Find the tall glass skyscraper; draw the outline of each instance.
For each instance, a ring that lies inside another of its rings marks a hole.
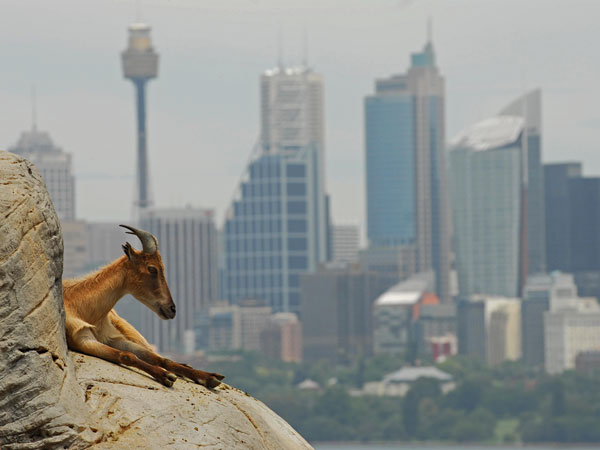
[[[522,198],[522,166],[521,162],[524,124],[523,118],[515,116],[498,116],[480,122],[465,131],[451,143],[450,158],[451,190],[455,240],[456,263],[460,297],[468,298],[476,294],[485,294],[509,297],[518,297],[520,293]]]
[[[428,41],[422,52],[411,55],[411,66],[407,73],[376,81],[375,94],[365,98],[365,121],[367,228],[370,249],[375,253],[384,248],[398,248],[398,255],[413,249],[416,271],[423,272],[434,269],[436,276],[436,291],[443,301],[449,301],[449,214],[447,192],[447,180],[445,156],[444,80],[437,68],[432,43]]]
[[[300,274],[316,270],[318,264],[327,260],[327,210],[324,185],[323,85],[321,76],[304,67],[298,68],[279,67],[265,72],[261,78],[261,138],[251,157],[235,197],[227,213],[224,229],[225,266],[223,287],[224,297],[234,304],[247,298],[263,301],[277,312],[300,312]]]
[[[539,88],[530,91],[515,100],[501,111],[499,115],[516,116],[524,118],[524,135],[522,161],[522,185],[524,200],[524,211],[522,227],[523,236],[522,243],[522,251],[521,288],[523,287],[528,274],[542,273],[546,271],[546,266],[544,182],[544,170],[542,164],[542,138],[541,90]]]

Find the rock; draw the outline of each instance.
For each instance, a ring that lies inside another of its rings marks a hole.
[[[196,448],[223,449],[308,449],[313,448],[282,419],[275,414],[262,403],[246,394],[223,383],[212,391],[185,379],[178,379],[171,388],[164,387],[145,374],[132,369],[123,368],[96,358],[76,353],[71,353],[76,366],[77,378],[85,391],[86,401],[93,413],[95,426],[104,431],[104,441],[97,446],[102,449],[133,448],[163,448],[170,445],[178,449]]]
[[[41,177],[32,164],[12,154],[0,150],[0,448],[7,450],[53,448],[127,448],[163,448],[170,444],[173,448],[250,449],[311,449],[310,445],[284,421],[259,401],[224,383],[213,391],[179,378],[171,388],[166,388],[142,372],[67,350],[64,327],[64,310],[61,281],[63,244],[58,220]]]
[[[74,371],[68,356],[64,328],[64,311],[61,282],[63,245],[57,216],[41,176],[31,163],[10,153],[0,151],[0,447],[8,449],[29,448],[42,448],[51,446],[86,447],[93,437],[84,432],[86,413],[83,394],[74,376]]]

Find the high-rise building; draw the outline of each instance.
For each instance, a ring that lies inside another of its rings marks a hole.
[[[22,133],[17,143],[8,150],[29,160],[35,165],[44,180],[55,209],[61,222],[68,221],[74,221],[76,217],[75,210],[75,184],[72,163],[72,155],[63,151],[62,149],[55,145],[47,132],[39,131],[34,123],[31,130]]]
[[[332,261],[342,263],[354,263],[358,261],[359,239],[359,227],[355,225],[343,224],[345,225],[331,225],[331,232]]]
[[[600,349],[600,307],[596,298],[578,298],[575,307],[572,303],[568,306],[546,312],[544,316],[545,348],[545,368],[548,373],[555,374],[566,370],[575,368],[576,359],[579,354],[589,351],[596,351]]]
[[[121,53],[122,67],[124,77],[131,80],[135,86],[136,94],[137,128],[137,198],[133,205],[136,213],[152,205],[150,194],[149,168],[147,148],[146,113],[146,83],[151,79],[156,77],[158,73],[158,63],[159,57],[153,48],[150,33],[150,26],[143,23],[135,23],[129,26],[128,48]]]
[[[165,266],[166,278],[174,301],[177,306],[177,314],[174,320],[166,321],[162,320],[146,307],[140,307],[142,320],[140,331],[150,343],[156,345],[159,351],[188,354],[194,351],[195,344],[194,329],[194,320],[197,312],[208,308],[212,301],[216,300],[218,284],[217,273],[216,232],[212,210],[189,208],[178,209],[147,209],[142,212],[140,224],[142,228],[152,233],[158,239],[160,252]]]
[[[522,289],[528,274],[542,273],[546,271],[545,238],[544,189],[544,172],[542,164],[542,138],[541,90],[539,88],[528,92],[515,100],[501,111],[499,115],[504,116],[515,116],[523,118],[524,122],[522,146],[522,201],[523,213],[521,219],[521,227],[522,231],[521,248],[522,253],[521,264],[520,289]]]
[[[457,315],[458,327],[459,353],[475,357],[491,365],[495,365],[507,360],[518,360],[521,356],[521,304],[520,299],[478,295],[459,302]]]
[[[522,320],[521,330],[522,338],[522,359],[525,364],[538,367],[544,367],[544,351],[545,346],[544,337],[544,314],[551,309],[557,310],[572,306],[577,297],[577,289],[572,275],[556,271],[549,274],[538,274],[529,276],[525,286],[521,308]]]
[[[450,250],[446,163],[444,153],[445,140],[444,93],[444,80],[437,68],[432,43],[428,41],[422,52],[411,55],[411,65],[406,74],[398,75],[376,81],[375,94],[365,98],[366,197],[367,201],[367,232],[370,249],[402,247],[414,251],[417,272],[423,272],[433,269],[436,275],[436,291],[442,301],[449,301],[449,254]]]
[[[385,289],[378,274],[361,271],[355,266],[341,266],[328,265],[316,273],[304,274],[301,280],[302,295],[301,312],[303,331],[303,360],[314,361],[325,359],[335,363],[349,363],[358,359],[369,356],[373,353],[372,307],[375,300]]]
[[[262,353],[270,358],[277,359],[288,362],[301,362],[302,358],[302,328],[297,316],[293,313],[276,313],[270,317],[268,326],[260,333],[260,345]]]
[[[255,147],[235,197],[226,215],[224,231],[225,250],[224,297],[234,304],[245,299],[263,300],[277,312],[300,312],[300,275],[315,269],[328,258],[328,223],[324,179],[323,100],[322,77],[307,68],[278,68],[266,71],[261,78],[261,138],[259,144]]]
[[[508,297],[519,297],[520,291],[521,243],[522,239],[521,226],[522,204],[521,165],[522,140],[524,121],[520,116],[497,116],[480,122],[460,134],[451,145],[450,158],[451,188],[457,272],[460,297],[467,298],[474,294],[487,294]]]
[[[582,177],[582,164],[578,162],[570,162],[568,163],[558,163],[544,164],[545,219],[546,261],[548,272],[557,271],[572,272],[572,250],[571,241],[569,180]]]

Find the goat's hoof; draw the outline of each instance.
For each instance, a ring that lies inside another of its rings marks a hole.
[[[168,372],[166,377],[173,382],[177,380],[177,375],[171,372]]]
[[[205,386],[210,389],[212,389],[220,385],[222,383],[216,378],[211,376],[205,380]]]
[[[210,373],[210,375],[220,381],[221,379],[222,381],[225,377],[225,376],[218,373]]]

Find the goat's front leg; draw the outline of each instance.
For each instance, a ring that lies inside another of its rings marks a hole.
[[[201,384],[209,388],[213,388],[219,385],[224,376],[217,373],[210,373],[195,369],[190,366],[178,363],[163,357],[141,345],[123,338],[111,341],[111,345],[124,351],[133,353],[139,358],[146,362],[154,365],[158,365],[169,371],[174,373],[179,376],[188,378],[199,384]]]
[[[164,385],[168,387],[172,386],[177,377],[172,373],[157,365],[153,365],[140,359],[132,352],[120,350],[104,344],[98,341],[89,333],[92,336],[87,336],[83,333],[71,342],[71,348],[78,351],[115,363],[137,368],[147,373]]]

